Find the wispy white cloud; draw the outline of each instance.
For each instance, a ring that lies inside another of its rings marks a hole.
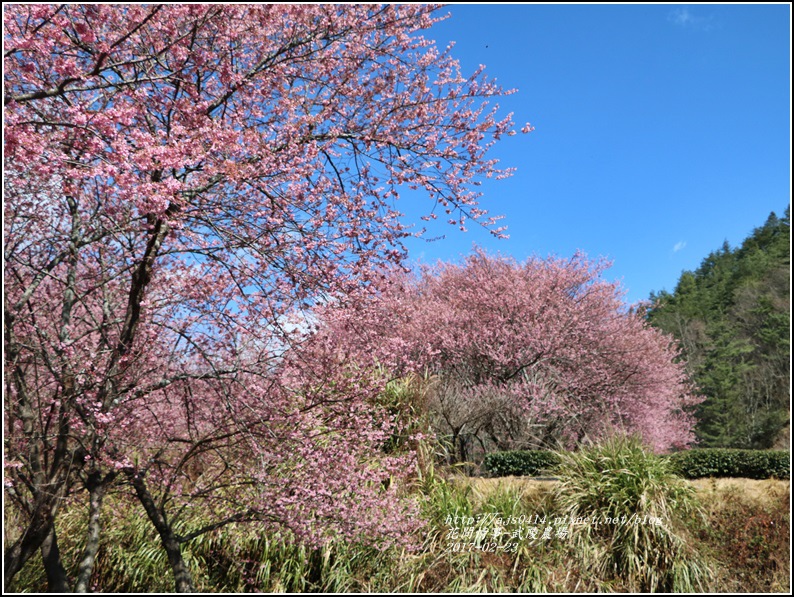
[[[676,253],[680,251],[686,247],[686,241],[678,241],[673,247],[673,252]]]
[[[710,31],[716,27],[716,22],[713,16],[709,16],[705,17],[697,15],[691,11],[688,7],[679,7],[672,10],[668,15],[668,20],[678,26],[683,28],[704,31]]]
[[[682,26],[686,26],[692,23],[694,19],[688,8],[680,8],[674,9],[669,15],[667,19],[674,23]]]

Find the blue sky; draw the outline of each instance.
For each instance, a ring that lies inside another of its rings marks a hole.
[[[502,165],[518,168],[512,179],[484,183],[481,204],[493,214],[504,214],[510,239],[499,241],[475,225],[465,234],[446,224],[431,229],[427,236],[446,235],[439,241],[410,240],[410,257],[427,262],[458,259],[476,244],[521,260],[531,254],[569,256],[579,248],[592,257],[605,256],[614,262],[606,277],[622,281],[628,303],[647,298],[651,290],[673,290],[682,270],[695,269],[710,251],[718,249],[725,240],[735,247],[773,211],[781,215],[790,201],[791,160],[790,5],[692,5],[449,5],[451,17],[426,33],[443,47],[451,41],[466,76],[483,63],[491,79],[518,92],[499,101],[503,114],[512,111],[517,128],[530,121],[536,130],[530,134],[506,138],[493,149]],[[399,206],[412,219],[428,210],[426,203],[418,211],[413,198]]]

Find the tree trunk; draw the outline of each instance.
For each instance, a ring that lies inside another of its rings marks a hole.
[[[449,448],[448,457],[448,464],[452,465],[456,464],[456,460],[458,453],[459,433],[460,435],[461,428],[456,428],[452,427],[452,433],[451,444]]]
[[[155,503],[146,485],[142,474],[130,472],[129,475],[137,496],[152,523],[160,536],[161,542],[165,550],[174,576],[175,586],[175,591],[182,593],[195,591],[190,572],[181,554],[180,542],[164,515]]]
[[[465,463],[468,461],[467,438],[462,433],[458,435],[458,449],[459,461],[457,461],[461,463]]]
[[[75,592],[82,593],[89,592],[90,582],[100,543],[101,522],[100,518],[103,499],[108,486],[115,476],[115,473],[109,473],[101,480],[99,473],[94,473],[88,478],[87,486],[89,493],[89,514],[85,548],[80,562],[78,566],[78,574],[75,586]]]
[[[64,593],[71,592],[69,580],[65,569],[62,563],[56,535],[55,526],[53,525],[41,545],[41,552],[47,579],[49,593]]]
[[[53,526],[54,522],[51,509],[42,504],[34,510],[33,516],[24,533],[18,540],[5,550],[4,557],[4,589],[8,591],[10,582],[28,560],[43,544]]]

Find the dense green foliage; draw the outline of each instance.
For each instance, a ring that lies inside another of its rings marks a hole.
[[[699,421],[696,431],[700,445],[706,447],[771,448],[789,421],[790,335],[790,218],[788,207],[782,219],[772,213],[762,227],[758,228],[736,249],[727,244],[704,259],[698,270],[683,273],[673,293],[663,292],[651,295],[652,307],[646,313],[651,324],[675,336],[680,343],[690,373],[706,400],[699,406],[697,414]]]
[[[692,479],[707,477],[729,477],[757,479],[766,479],[771,478],[790,479],[790,452],[781,450],[777,451],[769,451],[714,448],[716,449],[697,449],[675,453],[667,457],[674,472],[684,477]]]
[[[790,452],[786,450],[765,451],[743,449],[703,448],[678,452],[673,454],[659,457],[668,460],[671,472],[686,478],[693,479],[711,477],[724,477],[758,479],[790,479]],[[514,451],[496,452],[486,455],[482,468],[493,477],[518,476],[536,476],[544,474],[557,474],[560,461],[560,453],[549,451],[538,450],[534,451]]]
[[[555,452],[543,450],[535,450],[531,451],[514,451],[494,452],[486,455],[482,466],[490,475],[498,477],[505,476],[533,476],[551,472],[559,462],[559,458]]]

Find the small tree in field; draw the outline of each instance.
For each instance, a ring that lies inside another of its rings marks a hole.
[[[460,265],[443,263],[424,269],[418,276],[391,276],[369,303],[332,308],[322,315],[326,328],[338,338],[346,338],[350,355],[362,362],[373,358],[400,375],[409,370],[429,371],[439,379],[432,405],[439,430],[453,441],[452,461],[466,459],[472,447],[505,449],[563,442],[569,445],[597,437],[616,427],[639,434],[658,451],[684,446],[693,440],[690,408],[698,402],[670,339],[624,308],[618,287],[600,278],[607,264],[589,261],[580,253],[568,260],[531,258],[522,263],[476,251]]]
[[[112,483],[128,482],[158,532],[174,572],[177,591],[194,588],[179,551],[184,542],[225,522],[247,520],[287,529],[312,542],[340,532],[343,536],[404,535],[409,507],[381,488],[382,479],[406,467],[400,456],[378,460],[369,456],[388,435],[389,422],[371,404],[381,380],[338,362],[315,346],[287,351],[294,338],[285,322],[318,297],[340,297],[370,280],[373,267],[403,260],[406,231],[394,206],[401,185],[420,188],[453,214],[453,222],[474,218],[498,233],[469,188],[476,177],[504,175],[484,153],[500,135],[512,133],[510,118],[498,120],[484,103],[503,92],[478,73],[463,79],[454,60],[418,34],[436,21],[429,6],[237,5],[36,5],[12,5],[4,10],[5,240],[4,302],[6,494],[23,518],[21,532],[6,543],[4,582],[8,583],[35,551],[41,549],[51,588],[86,590],[98,547],[102,498]],[[67,497],[75,492],[88,496],[89,532],[77,579],[68,579],[58,553],[55,516]],[[176,522],[190,508],[218,514],[217,524],[186,530]]]

